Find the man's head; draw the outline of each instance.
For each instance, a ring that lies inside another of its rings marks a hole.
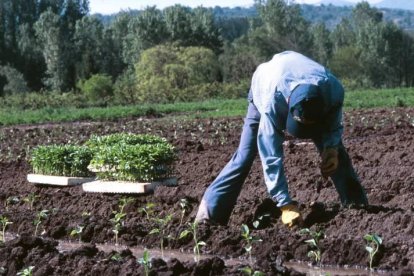
[[[292,135],[299,138],[311,138],[316,136],[322,132],[322,122],[324,118],[324,102],[318,86],[310,84],[300,84],[293,90],[289,100],[289,109],[286,127],[287,131]]]

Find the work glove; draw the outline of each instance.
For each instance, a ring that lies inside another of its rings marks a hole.
[[[332,175],[336,170],[338,166],[338,153],[337,149],[333,148],[325,148],[322,153],[321,156],[322,160],[320,166],[321,173],[324,178],[326,178]]]
[[[295,225],[300,225],[304,222],[299,211],[298,207],[294,204],[288,204],[281,207],[280,208],[282,212],[282,216],[281,217],[282,223],[288,226],[288,227],[292,227]]]

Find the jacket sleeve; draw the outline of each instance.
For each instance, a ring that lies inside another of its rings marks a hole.
[[[327,119],[325,123],[326,125],[326,130],[322,135],[322,141],[324,148],[334,148],[338,147],[341,142],[343,133],[342,112],[342,106],[340,106],[335,108],[328,114],[327,115]]]
[[[280,207],[291,202],[288,191],[287,181],[284,173],[283,162],[283,148],[284,136],[283,132],[277,129],[274,121],[275,115],[273,112],[267,112],[261,115],[258,132],[258,149],[262,164],[267,189],[273,200],[277,202],[277,206]]]

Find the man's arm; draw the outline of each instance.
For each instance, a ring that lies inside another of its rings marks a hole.
[[[328,119],[324,122],[326,127],[324,132],[322,135],[322,141],[324,148],[324,149],[329,148],[337,148],[341,142],[342,137],[343,133],[342,112],[342,106],[338,106],[340,107],[335,108],[330,112],[327,115]]]

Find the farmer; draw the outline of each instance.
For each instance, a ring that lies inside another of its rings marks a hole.
[[[263,168],[265,183],[271,197],[282,212],[281,222],[290,227],[303,221],[297,206],[290,196],[283,166],[283,154],[284,130],[294,137],[312,139],[321,156],[320,169],[323,178],[331,177],[340,198],[342,205],[346,206],[351,204],[364,205],[368,203],[366,195],[355,172],[345,148],[342,143],[343,128],[342,123],[342,109],[344,97],[344,90],[340,82],[323,66],[303,55],[292,51],[287,51],[275,55],[271,60],[260,65],[253,75],[248,99],[249,103],[241,137],[239,147],[228,163],[206,191],[200,204],[196,217],[196,221],[208,220],[225,225],[228,221],[242,187],[258,150]]]

